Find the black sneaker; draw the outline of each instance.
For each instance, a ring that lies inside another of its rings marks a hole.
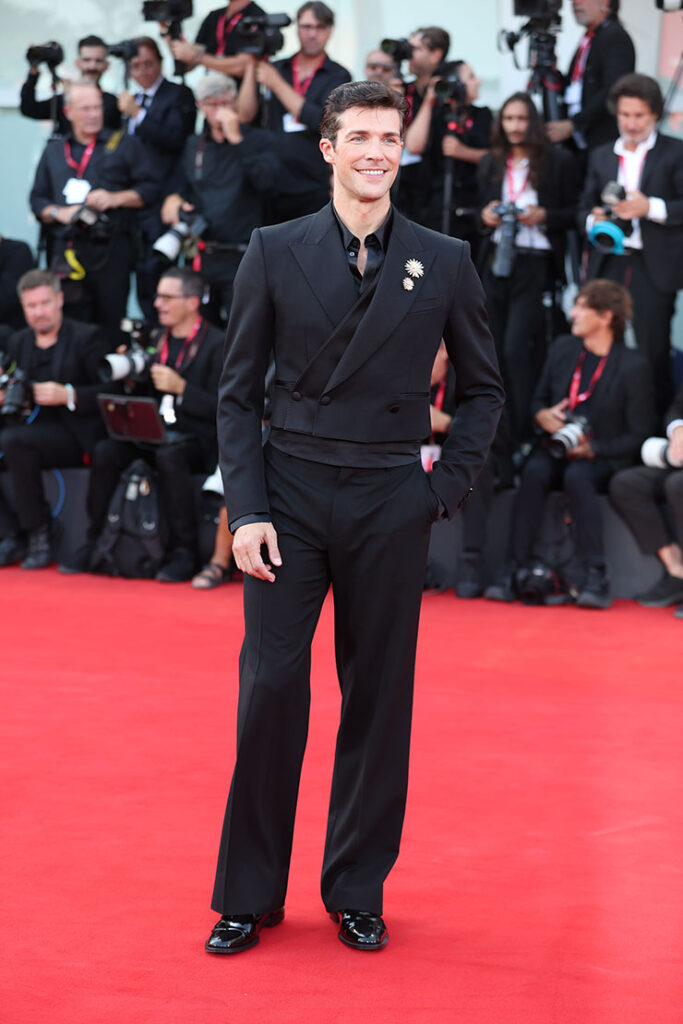
[[[0,543],[0,567],[8,566],[16,563],[22,560],[26,554],[26,546],[18,536],[14,535],[4,538]]]
[[[21,561],[21,568],[29,570],[40,569],[46,568],[52,562],[50,528],[46,525],[40,527],[35,530],[30,532],[28,536],[28,545],[26,557]]]
[[[683,601],[683,579],[672,576],[665,571],[661,578],[647,591],[636,597],[636,601],[643,607],[667,607]]]
[[[609,596],[609,580],[605,568],[601,566],[590,566],[583,586],[578,595],[576,603],[578,607],[589,609],[608,609],[611,605],[611,600]]]
[[[674,613],[674,617],[679,619],[683,619],[683,603],[682,603],[675,609]]]
[[[515,601],[518,596],[518,571],[513,568],[508,567],[499,578],[496,582],[488,586],[485,590],[483,596],[487,600],[509,603]]]
[[[190,550],[183,548],[178,548],[170,554],[168,559],[157,573],[155,577],[156,581],[172,583],[190,581],[195,574],[196,568],[194,555]]]
[[[459,598],[470,599],[481,597],[484,591],[481,576],[481,558],[478,552],[465,552],[457,568],[458,577],[454,587],[455,593]]]

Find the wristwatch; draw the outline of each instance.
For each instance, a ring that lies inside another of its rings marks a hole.
[[[75,395],[73,386],[69,382],[64,385],[67,392],[67,399],[66,406],[69,411],[72,412],[76,411]]]

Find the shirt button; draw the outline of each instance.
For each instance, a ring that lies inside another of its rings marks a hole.
[[[294,401],[301,401],[302,397],[302,394],[298,391],[293,391],[291,396]]]
[[[395,414],[399,412],[400,410],[400,406],[398,405],[393,405],[389,408],[389,412]]]
[[[320,400],[320,404],[324,406],[326,406],[330,404],[331,400],[330,396],[328,395],[324,395]]]

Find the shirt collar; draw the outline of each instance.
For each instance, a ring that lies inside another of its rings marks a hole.
[[[389,212],[384,220],[377,230],[369,235],[365,237],[366,248],[368,239],[376,238],[382,251],[386,251],[389,239],[393,217],[393,206],[390,206]],[[360,240],[350,230],[341,219],[332,202],[332,209],[339,228],[341,238],[343,242],[345,250],[360,247]]]
[[[622,137],[619,137],[614,144],[613,150],[615,154],[621,157],[638,157],[654,148],[657,140],[657,132],[655,129],[646,140],[638,144],[634,151],[626,150],[624,144]]]
[[[138,95],[144,95],[153,98],[164,80],[161,74],[154,83],[148,88],[144,89],[138,85]]]

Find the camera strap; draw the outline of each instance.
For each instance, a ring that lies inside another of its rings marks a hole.
[[[297,94],[304,98],[312,81],[317,73],[325,62],[326,55],[323,53],[313,69],[305,79],[301,80],[300,73],[298,56],[294,56],[292,60],[292,87]]]
[[[224,56],[227,44],[227,39],[244,15],[240,12],[232,17],[226,26],[226,17],[224,12],[219,16],[216,29],[216,39],[217,43],[216,56]]]
[[[94,151],[97,139],[93,139],[86,147],[79,163],[76,162],[73,157],[69,140],[64,140],[64,156],[67,164],[76,171],[76,178],[82,178]]]
[[[602,356],[592,376],[587,388],[581,394],[579,391],[582,369],[586,354],[586,350],[582,349],[578,359],[576,367],[573,374],[568,398],[570,411],[573,411],[577,405],[587,400],[592,394],[604,370],[608,356]]]
[[[594,31],[590,30],[585,33],[578,47],[572,69],[571,80],[573,82],[579,81],[583,78],[589,50],[595,35]]]
[[[529,167],[527,167],[525,175],[520,187],[515,192],[514,179],[514,167],[512,162],[509,158],[506,163],[507,200],[512,203],[516,203],[528,186],[530,173]]]

